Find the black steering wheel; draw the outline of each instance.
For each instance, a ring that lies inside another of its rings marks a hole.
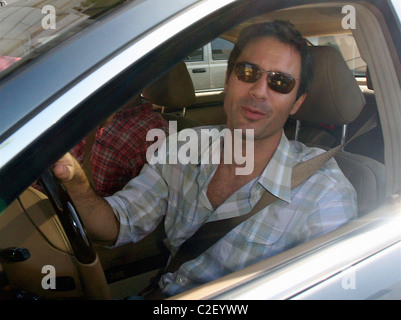
[[[41,176],[38,181],[43,188],[51,203],[59,219],[70,242],[71,246],[80,265],[85,269],[89,267],[95,266],[95,270],[100,274],[101,280],[95,277],[96,272],[80,272],[82,282],[88,282],[84,289],[91,288],[85,292],[88,298],[103,299],[108,299],[110,294],[108,286],[102,270],[98,271],[101,266],[96,253],[90,239],[80,218],[77,210],[64,186],[51,170],[47,169]],[[94,281],[97,283],[89,283]]]

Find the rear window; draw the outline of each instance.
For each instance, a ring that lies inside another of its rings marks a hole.
[[[201,48],[200,48],[188,55],[186,59],[183,61],[187,62],[191,62],[202,61],[204,60],[204,51],[203,47]]]
[[[341,34],[337,35],[333,35],[314,37],[309,37],[308,40],[314,45],[322,45],[331,46],[335,48],[340,51],[349,68],[353,72],[354,76],[358,77],[362,77],[366,76],[366,63],[362,59],[360,55],[359,51],[354,38],[352,34]]]
[[[228,60],[230,54],[234,46],[235,45],[231,42],[221,38],[217,38],[211,42],[212,52],[212,59],[215,60]]]

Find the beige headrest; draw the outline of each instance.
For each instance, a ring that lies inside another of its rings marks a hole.
[[[142,95],[148,100],[154,104],[168,108],[168,111],[175,111],[191,105],[195,102],[195,93],[193,84],[186,66],[184,62],[181,62],[145,89],[143,90]]]
[[[339,125],[350,123],[358,116],[365,104],[365,99],[352,73],[338,50],[328,46],[311,47],[314,74],[310,89],[306,99],[296,114],[290,117],[298,120],[321,123]]]

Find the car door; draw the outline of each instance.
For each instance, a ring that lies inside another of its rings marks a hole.
[[[215,39],[201,48],[195,51],[188,56],[185,61],[196,91],[198,92],[203,91],[208,91],[223,90],[224,86],[227,63],[230,53],[235,44],[220,37]]]
[[[195,91],[206,90],[210,88],[210,66],[209,62],[210,50],[210,42],[208,44],[200,48],[193,52],[184,60],[186,64],[192,80],[194,85]]]
[[[230,53],[233,48],[234,44],[231,42],[222,38],[217,38],[210,43],[211,52],[210,57],[210,89],[215,90],[222,90],[224,87],[225,77],[227,68],[227,64]]]

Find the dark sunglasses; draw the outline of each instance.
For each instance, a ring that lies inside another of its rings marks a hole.
[[[235,65],[234,71],[236,76],[238,80],[248,83],[253,83],[260,79],[263,73],[267,73],[267,83],[269,88],[279,93],[286,94],[290,93],[294,87],[297,80],[289,75],[278,72],[266,71],[262,69],[256,65],[246,62],[240,62]]]

